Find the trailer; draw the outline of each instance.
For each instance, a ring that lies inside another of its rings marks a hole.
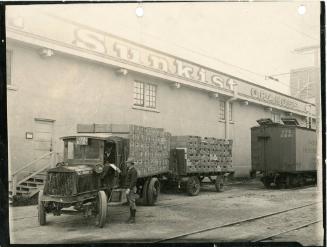
[[[168,180],[177,184],[179,188],[185,188],[188,195],[195,196],[199,194],[201,186],[205,179],[205,178],[215,185],[216,190],[219,192],[223,191],[227,175],[233,175],[234,171],[232,167],[232,140],[216,139],[218,138],[208,137],[202,138],[198,136],[171,136],[171,149],[170,172],[168,175]]]
[[[257,121],[259,125],[251,128],[251,142],[252,174],[263,173],[262,181],[266,188],[276,187],[279,188],[285,188],[299,186],[309,183],[315,183],[317,174],[316,161],[316,146],[317,140],[315,131],[312,129],[300,127],[296,119],[290,118],[282,118],[283,124],[274,123],[269,119],[261,119]]]

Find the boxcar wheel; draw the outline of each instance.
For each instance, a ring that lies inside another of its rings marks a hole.
[[[41,226],[46,224],[46,214],[44,206],[42,200],[43,194],[43,190],[41,190],[39,191],[38,200],[38,219],[39,223]]]
[[[200,190],[200,182],[198,178],[199,177],[193,176],[191,177],[189,177],[187,183],[186,188],[188,195],[193,196],[195,196],[199,194]]]
[[[217,192],[223,192],[224,190],[224,180],[222,176],[217,176],[215,182],[215,187]]]
[[[153,205],[157,202],[160,192],[160,183],[158,179],[156,178],[151,178],[149,184],[148,183],[147,194],[147,199],[148,205],[152,206]]]
[[[103,191],[99,191],[97,196],[96,211],[97,209],[96,220],[96,226],[100,227],[101,228],[105,225],[106,221],[107,213],[107,197],[105,192]]]

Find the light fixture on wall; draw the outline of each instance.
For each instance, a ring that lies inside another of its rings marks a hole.
[[[177,82],[174,83],[170,86],[173,88],[179,89],[181,86],[181,84]]]
[[[273,108],[272,110],[272,107],[265,107],[265,110],[271,112],[272,112]]]
[[[249,103],[248,101],[243,101],[242,104],[246,106],[250,104]]]
[[[46,57],[50,57],[54,55],[54,51],[51,49],[47,48],[43,48],[41,49],[40,49],[39,53],[41,57],[46,58]]]
[[[209,97],[215,98],[219,98],[219,93],[215,92],[213,92],[209,94],[211,96]]]
[[[128,70],[124,68],[120,68],[116,70],[116,73],[119,75],[123,75],[124,76],[128,74]]]
[[[288,115],[286,116],[293,116],[293,114],[294,113],[290,112],[285,113]]]

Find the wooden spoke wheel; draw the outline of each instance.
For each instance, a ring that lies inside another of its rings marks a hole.
[[[216,178],[215,183],[215,187],[217,192],[223,192],[224,190],[224,179],[222,175],[218,175]]]
[[[191,177],[189,177],[186,185],[186,188],[188,195],[193,196],[195,196],[199,194],[200,190],[200,182],[198,178],[199,177],[193,176]]]
[[[107,197],[105,192],[103,191],[99,191],[97,196],[96,203],[96,226],[100,228],[101,228],[105,225],[107,216]]]
[[[158,179],[156,178],[151,178],[148,185],[147,192],[147,204],[151,206],[155,204],[157,202],[160,192],[160,183]]]
[[[43,202],[42,201],[43,194],[43,190],[41,190],[39,191],[38,200],[38,221],[41,226],[46,224],[46,213]]]

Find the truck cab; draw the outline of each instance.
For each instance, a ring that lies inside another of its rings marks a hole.
[[[96,215],[99,220],[95,223],[101,227],[104,225],[107,211],[107,204],[110,200],[116,188],[122,188],[124,185],[124,180],[126,172],[125,162],[126,158],[126,139],[108,134],[80,134],[72,136],[66,136],[62,138],[64,145],[64,155],[63,162],[58,163],[55,168],[48,169],[44,190],[40,191],[38,208],[39,212],[39,224],[44,226],[46,214],[52,212],[55,216],[65,212],[64,208],[74,207],[75,211],[80,211],[87,215]]]

